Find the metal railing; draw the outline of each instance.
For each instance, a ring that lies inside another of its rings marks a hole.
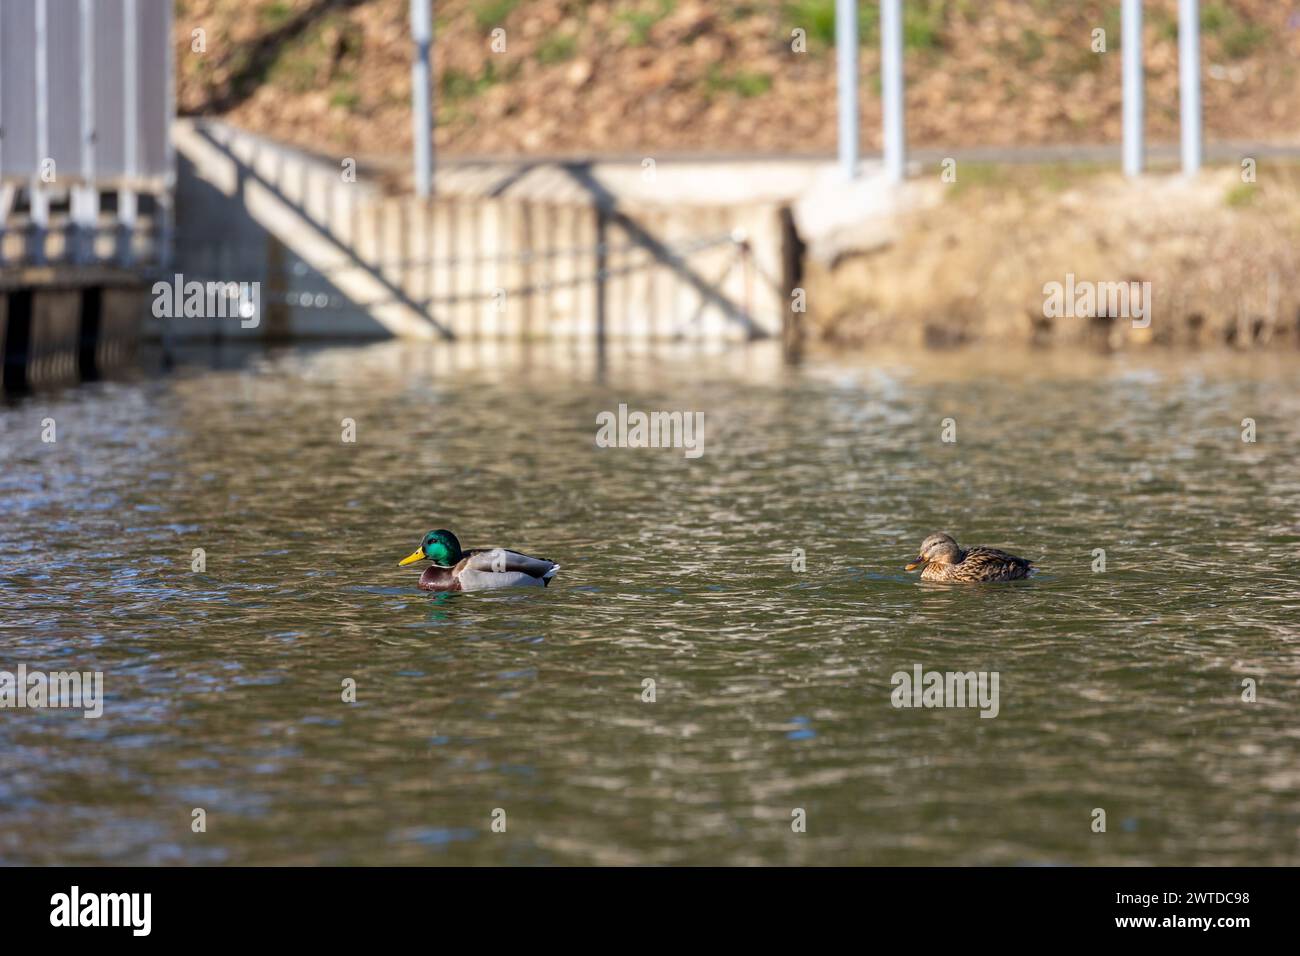
[[[520,285],[485,287],[463,293],[435,294],[413,297],[413,301],[425,309],[495,301],[589,286],[593,288],[610,279],[629,276],[662,267],[662,255],[651,256],[640,242],[605,243],[541,250],[502,250],[489,254],[367,259],[362,263],[344,263],[323,269],[297,257],[286,257],[275,269],[263,263],[228,261],[216,272],[186,271],[186,281],[233,283],[232,276],[254,276],[272,286],[295,280],[320,280],[327,283],[347,272],[379,270],[398,280],[437,268],[452,269],[478,265],[506,266],[553,262],[567,259],[580,262],[605,263],[612,257],[641,254],[635,262],[599,268],[558,279],[546,278]],[[767,278],[753,261],[745,237],[732,232],[665,242],[663,251],[675,259],[731,246],[736,254],[726,262],[726,274],[738,266],[746,271],[746,285],[755,276]],[[320,290],[273,290],[262,293],[262,301],[309,309],[356,310],[357,304],[336,292]],[[224,249],[227,241],[181,234],[174,240],[181,249],[205,248]],[[163,268],[151,270],[157,277],[165,277]],[[369,302],[368,307],[385,303]]]
[[[142,271],[153,267],[166,268],[171,258],[171,210],[169,194],[147,195],[150,200],[142,209],[136,204],[128,217],[100,208],[100,195],[96,193],[95,218],[89,219],[81,209],[51,207],[50,197],[64,198],[67,194],[46,193],[44,205],[33,201],[37,195],[23,196],[24,190],[0,186],[0,268],[13,273],[23,269],[53,266],[95,266]],[[109,195],[110,200],[120,201],[120,195]]]
[[[904,115],[904,37],[902,0],[879,0],[881,55],[881,83],[884,168],[894,183],[905,179],[906,137]],[[1201,168],[1203,147],[1203,122],[1201,101],[1199,0],[1178,0],[1178,27],[1181,161],[1184,174],[1192,175]],[[1142,44],[1142,0],[1120,0],[1123,61],[1123,167],[1127,175],[1140,176],[1145,164]],[[838,83],[838,127],[840,164],[847,179],[857,178],[859,171],[859,139],[857,95],[858,0],[836,0],[836,40]]]

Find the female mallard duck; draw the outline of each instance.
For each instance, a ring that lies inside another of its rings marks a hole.
[[[451,591],[471,591],[516,586],[546,586],[559,569],[559,565],[547,559],[532,557],[518,552],[502,549],[477,549],[462,551],[459,541],[449,530],[435,530],[427,533],[418,549],[398,563],[403,566],[425,558],[433,563],[421,575],[418,585],[423,590],[444,592]]]
[[[998,549],[976,546],[963,551],[950,535],[935,532],[923,541],[917,558],[905,566],[908,572],[922,566],[921,580],[943,582],[998,582],[1027,578],[1031,572],[1032,562]]]

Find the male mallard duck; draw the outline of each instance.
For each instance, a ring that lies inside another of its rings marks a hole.
[[[427,533],[418,549],[398,563],[400,567],[422,559],[430,560],[433,564],[425,569],[417,583],[421,589],[431,591],[468,591],[517,586],[546,586],[561,566],[547,559],[532,557],[518,552],[502,549],[477,549],[462,551],[459,541],[449,530],[435,530]]]
[[[907,572],[923,566],[921,579],[927,581],[950,582],[999,582],[1025,578],[1030,574],[1032,562],[998,549],[983,547],[973,547],[963,551],[951,536],[943,533],[930,534],[922,543],[918,557],[906,566]]]

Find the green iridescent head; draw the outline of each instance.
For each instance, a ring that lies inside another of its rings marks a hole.
[[[440,567],[450,567],[456,564],[462,557],[461,545],[455,535],[449,531],[440,529],[428,532],[424,537],[420,546],[417,550],[399,562],[400,567],[425,558]]]

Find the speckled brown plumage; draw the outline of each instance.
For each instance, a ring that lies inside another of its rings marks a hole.
[[[917,558],[907,566],[907,571],[923,566],[921,580],[933,582],[965,582],[970,583],[1011,581],[1028,577],[1033,569],[1031,561],[998,549],[979,546],[961,550],[953,537],[938,532],[929,536],[923,541]]]

